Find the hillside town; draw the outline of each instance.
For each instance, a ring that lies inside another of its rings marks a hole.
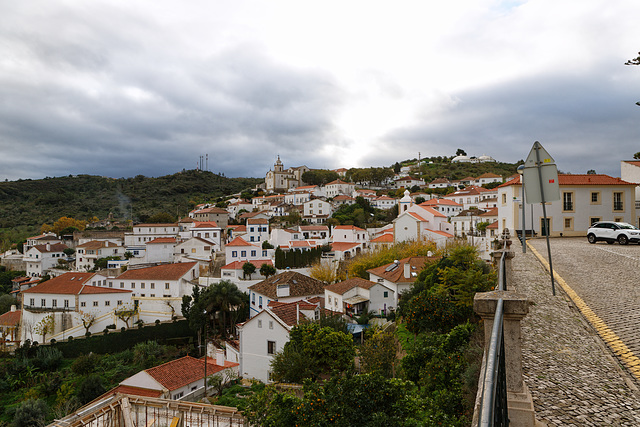
[[[293,329],[325,316],[342,318],[354,340],[364,340],[364,329],[371,325],[381,330],[391,327],[404,295],[408,295],[425,266],[437,262],[448,249],[462,243],[474,249],[479,259],[488,264],[504,236],[553,237],[584,237],[592,224],[605,220],[639,225],[637,210],[640,205],[640,161],[621,161],[621,178],[600,174],[559,174],[560,200],[547,203],[545,220],[540,205],[523,205],[522,176],[515,172],[509,176],[486,173],[457,180],[439,177],[427,183],[416,174],[416,165],[402,165],[398,171],[377,182],[362,180],[349,182],[347,169],[332,170],[334,181],[312,185],[302,179],[311,169],[305,166],[285,167],[279,156],[263,182],[248,194],[229,195],[223,206],[215,201],[199,204],[172,223],[132,223],[129,228],[113,230],[114,219],[99,220],[100,230],[90,228],[69,234],[47,232],[29,237],[21,250],[11,249],[2,255],[1,263],[6,269],[25,273],[12,278],[13,307],[0,318],[3,351],[14,352],[26,346],[43,345],[113,333],[192,318],[199,296],[216,286],[233,284],[248,302],[248,317],[241,322],[212,317],[212,325],[221,322],[216,335],[202,336],[205,359],[188,355],[139,372],[123,380],[101,398],[115,399],[121,393],[152,399],[192,402],[207,396],[207,376],[271,383],[278,382],[273,370],[274,357],[284,352]],[[425,244],[430,250],[366,267],[365,277],[348,276],[348,263],[364,256],[415,242]],[[489,156],[470,157],[462,154],[451,159],[451,163],[496,162]],[[342,223],[336,214],[357,210],[376,221],[348,219]],[[317,272],[323,267],[329,278]],[[361,323],[362,315],[373,320]]]

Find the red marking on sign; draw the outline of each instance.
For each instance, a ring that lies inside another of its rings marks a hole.
[[[549,182],[549,183],[553,183],[556,181],[554,179],[550,179]]]

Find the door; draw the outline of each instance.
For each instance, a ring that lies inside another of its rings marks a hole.
[[[547,236],[550,231],[550,219],[548,218],[541,218],[541,235],[543,236]]]

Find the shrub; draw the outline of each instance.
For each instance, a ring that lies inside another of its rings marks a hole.
[[[40,399],[30,399],[23,402],[16,408],[12,426],[19,427],[40,427],[45,425],[45,420],[48,414],[48,407],[45,401]]]

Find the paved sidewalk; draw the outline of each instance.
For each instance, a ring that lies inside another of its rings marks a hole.
[[[637,383],[619,364],[601,340],[560,288],[556,285],[557,296],[552,296],[550,276],[530,250],[524,255],[516,239],[512,248],[516,254],[513,263],[515,290],[526,295],[532,303],[529,314],[523,321],[523,364],[525,381],[533,397],[537,420],[552,426],[640,426],[640,394]]]

